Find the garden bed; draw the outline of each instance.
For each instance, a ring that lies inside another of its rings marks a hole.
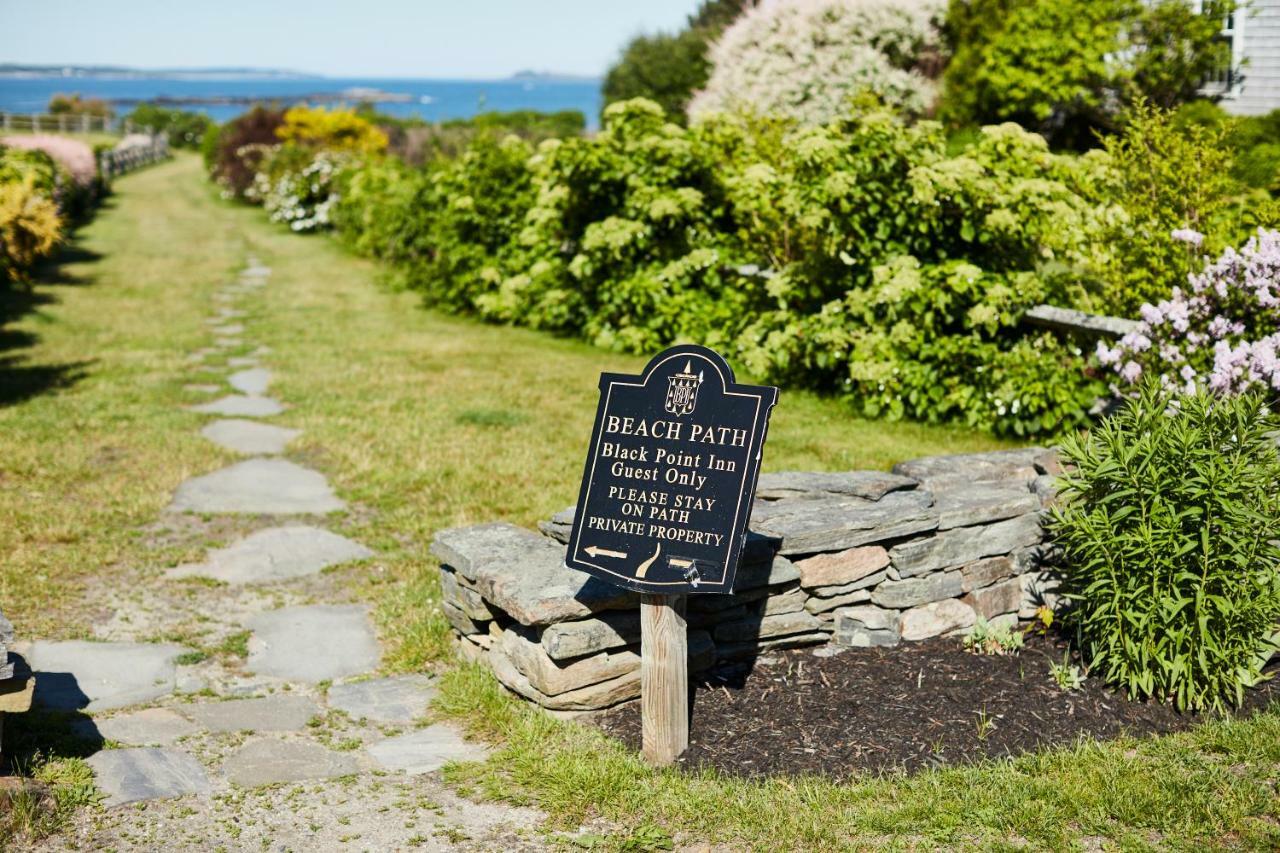
[[[751,665],[717,669],[696,684],[689,749],[680,762],[688,768],[713,768],[730,775],[752,777],[814,773],[840,780],[864,772],[920,769],[1020,754],[1044,747],[1072,744],[1081,738],[1109,739],[1124,733],[1141,736],[1187,729],[1204,719],[1202,715],[1178,714],[1170,705],[1132,701],[1091,677],[1080,690],[1062,691],[1050,677],[1050,663],[1062,661],[1066,642],[1056,638],[1028,637],[1026,647],[1016,656],[982,656],[965,652],[956,638],[942,638],[890,648],[855,648],[833,657],[816,657],[810,649],[771,653]],[[595,723],[636,750],[640,744],[639,704],[634,702],[601,715]],[[1241,714],[1259,710],[1280,699],[1280,680],[1273,679],[1248,692]],[[1267,671],[1280,677],[1280,662],[1273,661]]]

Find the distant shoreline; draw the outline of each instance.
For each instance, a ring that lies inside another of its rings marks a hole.
[[[491,78],[461,78],[407,77],[364,75],[340,75],[336,77],[292,70],[247,68],[198,68],[140,69],[121,66],[27,65],[11,63],[0,63],[0,79],[129,80],[162,80],[206,81],[363,79],[396,80],[453,80],[471,82],[522,82],[582,84],[600,82],[602,77],[543,71],[522,70],[508,76]]]

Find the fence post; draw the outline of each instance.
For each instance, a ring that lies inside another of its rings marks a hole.
[[[5,132],[11,130],[11,117],[9,113],[5,112],[3,116],[3,124]]]
[[[38,133],[40,130],[40,119],[38,114],[32,114],[32,126],[33,132]]]

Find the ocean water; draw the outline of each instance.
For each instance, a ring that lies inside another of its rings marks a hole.
[[[249,97],[266,102],[276,98],[294,98],[317,93],[339,93],[352,88],[367,88],[410,96],[408,102],[384,102],[377,105],[380,112],[403,117],[416,116],[432,121],[469,117],[483,111],[529,109],[544,111],[578,109],[586,116],[589,128],[597,127],[601,102],[599,81],[516,79],[491,81],[371,78],[315,78],[301,79],[245,78],[211,79],[41,76],[28,78],[0,77],[0,111],[27,113],[44,112],[51,97],[57,93],[77,93],[86,98],[216,97],[220,96]],[[184,105],[180,108],[203,112],[220,122],[235,117],[249,108],[243,104]],[[120,105],[116,112],[122,116],[131,110],[132,105]]]

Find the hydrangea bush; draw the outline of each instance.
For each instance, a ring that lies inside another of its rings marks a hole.
[[[1157,376],[1164,387],[1190,394],[1201,388],[1220,394],[1236,394],[1256,388],[1274,396],[1280,389],[1280,231],[1260,229],[1240,250],[1228,248],[1218,259],[1207,264],[1202,273],[1190,276],[1187,288],[1175,287],[1168,299],[1142,305],[1140,326],[1113,347],[1098,343],[1098,359],[1115,373],[1117,389],[1134,385],[1147,376]],[[1179,229],[1172,234],[1192,251],[1201,245],[1203,235],[1191,229]]]
[[[922,113],[935,101],[936,85],[922,71],[939,53],[940,37],[936,22],[945,7],[943,0],[768,0],[740,16],[709,49],[712,72],[705,88],[694,96],[688,108],[692,118],[716,112],[748,110],[764,115],[787,117],[811,124],[827,123],[845,114],[852,98],[870,92],[890,106],[911,113]]]
[[[265,170],[256,174],[251,199],[260,199],[271,220],[286,224],[294,231],[303,232],[327,229],[331,223],[331,211],[337,199],[335,178],[345,162],[341,154],[325,151],[318,152],[298,168],[278,162],[291,159],[292,151],[286,146],[273,155]]]

